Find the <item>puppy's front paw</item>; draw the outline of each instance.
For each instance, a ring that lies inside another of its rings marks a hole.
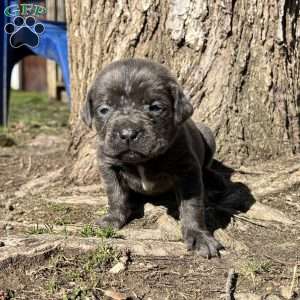
[[[225,248],[209,233],[210,232],[197,230],[189,229],[184,229],[183,232],[184,239],[188,250],[194,250],[202,256],[206,258],[209,258],[219,256],[219,251]]]
[[[123,220],[112,215],[108,214],[104,216],[103,216],[95,221],[95,225],[96,225],[102,228],[112,227],[116,229],[119,229],[125,225],[125,220]]]

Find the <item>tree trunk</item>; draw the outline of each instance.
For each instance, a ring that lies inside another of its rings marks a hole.
[[[299,0],[222,0],[218,1],[194,0],[68,0],[66,4],[69,29],[72,90],[72,112],[71,119],[72,137],[71,152],[75,159],[72,175],[80,180],[95,178],[94,133],[87,130],[80,120],[80,110],[89,86],[98,71],[113,60],[125,57],[148,57],[168,66],[178,78],[195,107],[194,119],[203,121],[213,129],[217,139],[218,157],[236,166],[254,161],[266,160],[277,156],[293,154],[300,151],[300,119],[299,115],[300,97],[299,78],[300,56],[300,47]]]

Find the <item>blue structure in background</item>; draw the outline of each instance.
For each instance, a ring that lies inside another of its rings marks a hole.
[[[29,55],[36,55],[53,60],[61,67],[63,77],[68,95],[70,100],[70,81],[68,63],[68,46],[66,26],[65,23],[48,21],[42,20],[38,20],[38,23],[42,23],[44,27],[44,32],[39,37],[39,43],[37,47],[33,48],[24,45],[18,48],[13,48],[9,43],[10,35],[5,32],[4,28],[7,23],[12,23],[14,18],[5,16],[4,9],[9,5],[18,4],[18,1],[14,0],[0,0],[0,39],[1,37],[0,46],[0,125],[6,126],[8,121],[9,103],[9,94],[11,77],[11,73],[14,65],[19,61]]]

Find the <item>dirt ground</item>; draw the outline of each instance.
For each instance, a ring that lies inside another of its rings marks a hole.
[[[52,109],[61,110],[57,115],[53,114],[37,122],[14,119],[8,132],[3,132],[2,136],[10,136],[15,143],[1,143],[0,152],[0,300],[9,299],[146,299],[150,300],[213,299],[299,299],[300,211],[300,173],[299,156],[246,167],[231,172],[232,190],[222,203],[208,208],[208,213],[217,237],[226,246],[220,258],[208,260],[186,251],[178,232],[178,223],[166,215],[163,208],[148,205],[143,218],[134,221],[119,232],[97,229],[92,225],[96,217],[106,212],[106,196],[99,185],[79,185],[67,179],[66,166],[72,162],[67,152],[69,133],[66,124],[66,110],[56,103]],[[231,205],[239,198],[239,207]],[[234,271],[234,275],[229,281],[228,273]],[[243,202],[244,210],[240,207]]]

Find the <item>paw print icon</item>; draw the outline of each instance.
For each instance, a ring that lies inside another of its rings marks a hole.
[[[35,18],[31,16],[25,18],[21,16],[14,17],[13,23],[7,23],[4,28],[5,32],[10,35],[10,43],[13,48],[18,48],[24,45],[33,48],[37,47],[39,44],[39,40],[40,36],[44,31],[44,26],[42,23],[36,22]]]

